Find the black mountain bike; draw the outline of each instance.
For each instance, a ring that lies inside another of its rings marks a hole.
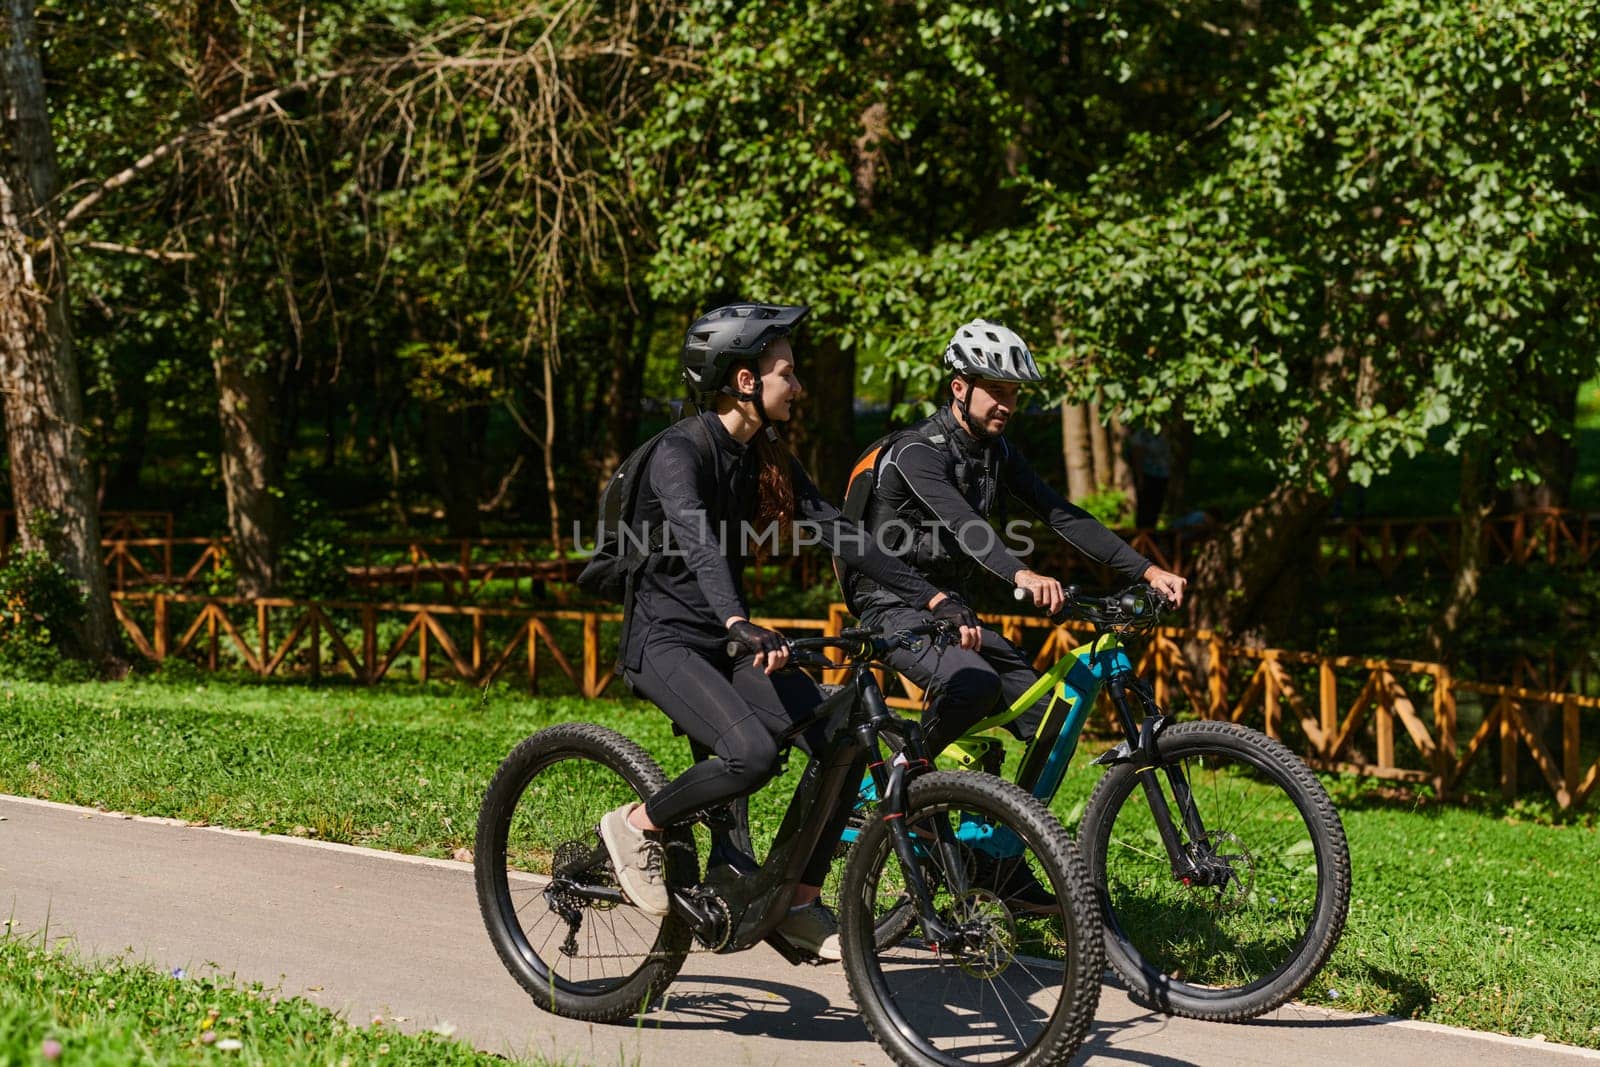
[[[1030,1065],[1065,1063],[1084,1040],[1098,1001],[1104,958],[1096,899],[1071,838],[1045,807],[1013,785],[986,774],[931,772],[918,725],[891,715],[869,666],[891,651],[923,639],[949,640],[948,632],[931,625],[890,635],[863,630],[789,642],[793,667],[838,667],[820,653],[831,648],[844,653],[848,680],[780,741],[786,747],[817,722],[825,723],[826,742],[806,765],[763,866],[747,877],[719,865],[702,877],[692,821],[665,830],[665,874],[671,898],[671,914],[657,919],[629,906],[618,887],[596,825],[603,814],[632,799],[649,797],[668,783],[657,763],[639,745],[604,727],[578,722],[541,730],[520,743],[498,769],[485,796],[477,828],[475,870],[478,899],[489,934],[505,966],[541,1008],[563,1016],[599,1022],[619,1021],[646,1010],[675,977],[691,948],[732,953],[766,942],[793,964],[811,959],[776,932],[834,805],[853,801],[864,774],[871,773],[884,799],[861,833],[841,881],[841,948],[850,990],[872,1034],[898,1063],[908,1065],[991,1063]],[[1024,864],[1059,903],[1047,916],[1015,911],[978,876],[978,837],[1007,841],[1008,863]],[[879,952],[873,938],[881,915],[913,910],[919,934]],[[905,739],[906,762],[874,763],[880,727]]]

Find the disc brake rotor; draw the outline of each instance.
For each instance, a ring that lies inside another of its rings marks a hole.
[[[1221,912],[1233,911],[1243,906],[1251,896],[1255,881],[1255,860],[1239,837],[1230,831],[1213,830],[1206,832],[1204,853],[1197,862],[1218,876],[1217,881],[1194,887],[1197,893],[1212,894],[1208,904],[1215,910]]]
[[[992,891],[974,887],[957,901],[949,915],[949,922],[963,933],[962,944],[953,947],[952,957],[957,966],[968,975],[982,979],[992,979],[1005,972],[1015,958],[1018,940],[1015,919],[1007,906]]]

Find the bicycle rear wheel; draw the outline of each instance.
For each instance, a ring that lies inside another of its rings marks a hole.
[[[1014,786],[985,773],[926,773],[910,785],[904,823],[915,839],[916,860],[940,920],[961,932],[957,943],[927,944],[919,920],[900,943],[879,949],[877,931],[885,914],[907,907],[906,880],[886,819],[874,816],[853,848],[842,881],[841,939],[850,989],[872,1034],[897,1062],[904,1065],[1002,1063],[1023,1067],[1064,1062],[1084,1041],[1097,1004],[1104,960],[1093,892],[1070,836],[1040,803]],[[974,877],[975,847],[954,844],[965,820],[1015,834],[1005,860],[1016,870],[1025,869],[1055,896],[1055,906],[1046,912],[1024,906],[1001,882]]]
[[[478,900],[491,940],[506,967],[540,1007],[559,1015],[592,1021],[617,1021],[645,1009],[667,986],[683,964],[692,933],[677,915],[656,918],[626,904],[591,899],[572,889],[616,887],[607,853],[595,830],[602,815],[628,802],[650,796],[666,784],[665,774],[642,748],[615,732],[589,723],[568,723],[537,732],[518,745],[501,765],[487,790],[478,822],[474,863]],[[697,861],[692,833],[683,829],[667,835],[668,884],[693,883]]]
[[[1144,773],[1134,764],[1115,765],[1098,783],[1085,809],[1079,841],[1103,907],[1107,958],[1136,999],[1171,1014],[1218,1021],[1237,1021],[1259,1015],[1288,1001],[1316,975],[1337,943],[1348,911],[1351,873],[1347,842],[1334,805],[1309,769],[1289,749],[1257,732],[1228,722],[1177,723],[1160,734],[1157,745],[1163,766],[1179,770],[1193,800],[1193,820],[1187,820],[1174,792],[1170,770]],[[1155,792],[1178,832],[1184,853],[1201,873],[1186,880],[1175,872],[1156,823],[1148,788]]]

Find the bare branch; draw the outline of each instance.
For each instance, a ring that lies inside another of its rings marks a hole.
[[[141,248],[104,241],[84,241],[77,246],[103,252],[135,256],[156,261],[173,262],[194,261],[197,257],[195,253],[189,252]]]

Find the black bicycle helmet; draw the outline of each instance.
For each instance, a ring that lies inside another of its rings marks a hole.
[[[684,381],[701,394],[722,391],[731,368],[737,363],[756,358],[773,341],[792,332],[809,313],[810,307],[741,303],[716,308],[697,319],[687,330],[681,358]]]

